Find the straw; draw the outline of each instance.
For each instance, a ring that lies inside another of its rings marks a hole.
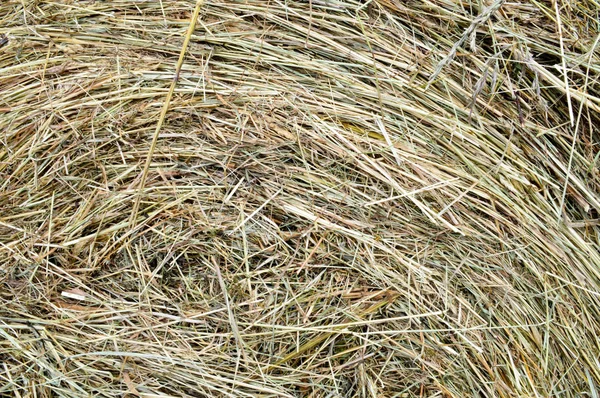
[[[0,3],[0,393],[9,397],[299,397],[596,397],[600,388],[600,50],[597,0],[508,2],[309,0],[272,0],[50,1],[36,2],[9,0]]]

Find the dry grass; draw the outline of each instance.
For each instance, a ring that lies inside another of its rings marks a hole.
[[[0,395],[8,397],[213,397],[598,397],[600,386],[600,48],[598,0],[506,2],[502,1],[298,0],[171,0],[50,1],[4,0],[0,4]],[[190,28],[195,6],[200,13],[195,29]]]

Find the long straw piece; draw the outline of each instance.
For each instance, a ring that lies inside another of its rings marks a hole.
[[[204,1],[198,0],[195,7],[181,50],[176,68],[176,72],[172,81],[159,118],[146,159],[131,215],[130,222],[132,228],[136,226],[140,202],[143,191],[145,187],[149,169],[163,123],[169,108],[171,101],[179,76],[188,46],[195,28],[200,11]]]

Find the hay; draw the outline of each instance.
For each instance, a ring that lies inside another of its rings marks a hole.
[[[597,0],[506,2],[359,0],[235,0],[55,1],[3,0],[0,4],[0,301],[0,395],[9,397],[197,397],[201,396],[324,397],[597,397],[600,386],[600,82],[599,4]],[[195,29],[190,28],[195,6],[200,13]]]

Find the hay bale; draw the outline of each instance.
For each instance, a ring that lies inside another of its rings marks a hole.
[[[557,2],[343,0],[247,0],[43,1],[4,0],[0,5],[0,337],[0,395],[22,397],[202,396],[323,397],[597,397],[600,386],[600,131],[600,41],[597,0]]]

